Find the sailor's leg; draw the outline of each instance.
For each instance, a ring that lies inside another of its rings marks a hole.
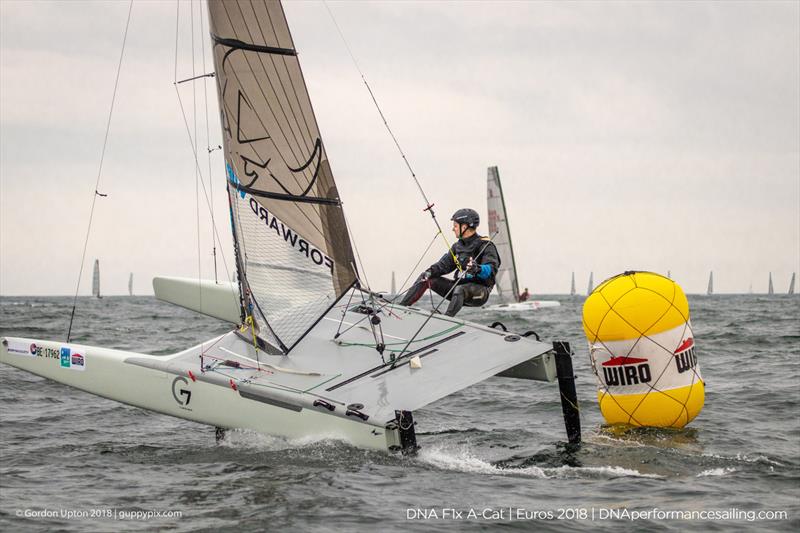
[[[448,278],[440,277],[430,279],[431,290],[436,293],[440,296],[444,298],[450,299],[451,296],[450,291],[455,283],[455,281]]]
[[[413,305],[417,301],[420,299],[425,292],[431,285],[431,281],[418,279],[407,291],[400,302],[400,305],[407,306]]]
[[[460,310],[464,304],[465,298],[464,290],[466,285],[460,284],[454,288],[450,296],[450,302],[448,307],[445,313],[448,316],[455,316]]]
[[[489,288],[483,285],[475,283],[468,283],[463,285],[464,305],[470,307],[479,307],[485,304],[488,299],[490,291]]]

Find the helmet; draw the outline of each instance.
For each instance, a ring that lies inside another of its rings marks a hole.
[[[460,224],[465,224],[472,228],[477,228],[480,223],[480,217],[478,213],[474,210],[469,208],[463,208],[456,211],[453,215],[451,220],[456,222]]]

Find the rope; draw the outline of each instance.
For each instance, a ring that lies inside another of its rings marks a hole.
[[[437,313],[443,302],[447,300],[447,298],[462,281],[465,277],[460,276],[451,287],[439,303],[431,312],[400,353],[399,357],[401,357],[413,342],[432,317]],[[493,240],[499,232],[495,232],[486,242],[478,253],[475,258],[479,257],[490,243],[493,243]],[[394,357],[393,359],[393,365],[394,363]]]
[[[446,247],[450,253],[459,272],[463,272],[463,268],[458,259],[444,233],[436,217],[434,210],[434,204],[430,202],[400,144],[392,130],[375,96],[350,47],[327,2],[323,0],[323,3],[339,35],[375,106],[385,127],[392,139],[423,198],[426,206],[423,212],[428,211],[431,216],[433,221],[437,228],[439,236],[441,235]]]
[[[435,234],[433,238],[411,271],[411,272],[403,283],[397,295],[391,300],[386,300],[386,303],[381,304],[376,313],[381,311],[390,305],[393,305],[395,301],[399,298],[399,295],[403,293],[403,290],[419,266],[436,240],[439,234]],[[337,328],[337,335],[333,338],[337,338],[351,330],[369,317],[370,316],[365,316],[353,324],[343,331],[339,332]],[[343,321],[346,308],[342,316],[342,323]],[[341,321],[340,326],[341,328]]]
[[[133,0],[131,0],[129,6],[122,44],[115,80],[111,103],[109,111],[101,154],[98,172],[90,211],[90,215],[85,239],[82,256],[69,324],[66,343],[69,343],[71,338],[71,330],[73,324],[81,278],[85,262],[85,257],[88,244],[96,201],[98,196],[106,197],[106,195],[99,193],[99,187],[110,128],[122,65],[133,4]]]
[[[180,12],[180,2],[176,1],[175,49],[174,72],[174,85],[187,136],[189,140],[193,155],[196,171],[199,176],[199,183],[205,199],[206,205],[212,218],[212,230],[216,240],[214,242],[220,244],[220,250],[226,275],[228,280],[233,279],[228,268],[228,263],[222,245],[222,241],[219,235],[218,230],[214,222],[213,205],[207,191],[200,166],[196,143],[192,135],[178,86],[179,82],[177,81],[179,32]],[[242,307],[235,294],[233,296],[236,307]],[[211,183],[211,178],[209,174],[209,183]]]
[[[205,109],[206,140],[208,155],[208,165],[209,189],[210,202],[213,207],[213,186],[211,162],[211,153],[214,151],[210,145],[209,115],[208,110],[208,100],[207,81],[208,75],[204,75],[203,80],[204,103]],[[210,212],[212,228],[212,252],[214,267],[214,277],[215,283],[218,283],[217,254],[216,253],[216,241],[213,236],[216,231],[215,218],[213,208]],[[202,64],[202,71],[206,72],[205,45],[201,40]],[[204,25],[203,8],[200,11],[200,27],[201,35],[204,34]]]

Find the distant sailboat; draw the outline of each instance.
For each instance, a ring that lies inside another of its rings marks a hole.
[[[769,276],[768,289],[768,293],[769,295],[773,295],[774,294],[774,290],[772,276],[770,271]]]
[[[709,296],[714,294],[713,275],[713,271],[711,271],[709,277],[708,285],[707,290],[707,295],[710,295]]]
[[[590,272],[590,275],[587,290],[587,295],[591,294],[593,290],[593,272]]]
[[[128,289],[130,297],[131,296],[133,296],[133,273],[130,273],[128,284]]]
[[[92,295],[99,299],[102,298],[100,291],[100,278],[99,259],[96,259],[94,265],[93,276],[92,291]]]
[[[396,272],[392,271],[391,276],[391,294],[393,295],[397,294],[396,285],[395,273]]]
[[[487,176],[487,199],[488,225],[490,234],[494,236],[493,241],[500,257],[500,267],[495,277],[496,283],[495,288],[501,303],[487,307],[487,309],[509,311],[524,311],[546,307],[555,307],[561,304],[556,301],[535,300],[526,298],[521,301],[515,260],[503,193],[497,166],[488,167]]]
[[[573,270],[571,280],[570,296],[575,296],[576,294],[575,274]]]
[[[795,278],[796,274],[792,272],[792,275],[789,287],[788,294],[792,296],[795,292]]]

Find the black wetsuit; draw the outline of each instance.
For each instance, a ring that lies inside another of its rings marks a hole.
[[[454,316],[463,305],[479,307],[485,304],[495,283],[495,277],[500,265],[500,259],[494,244],[486,237],[481,237],[477,233],[469,237],[460,239],[452,245],[451,251],[443,255],[441,259],[427,269],[428,277],[421,275],[404,296],[401,305],[413,305],[423,294],[429,288],[441,296],[451,300],[445,315]],[[470,258],[482,268],[477,275],[469,275],[458,273],[453,254],[457,257],[462,269],[466,268]],[[456,270],[456,280],[442,277]],[[460,274],[463,278],[459,283],[458,279]]]

